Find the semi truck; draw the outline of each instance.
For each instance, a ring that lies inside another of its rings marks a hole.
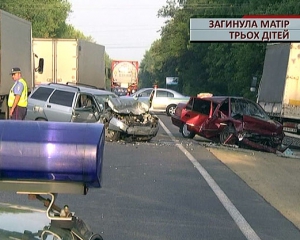
[[[31,91],[34,85],[33,78],[33,72],[34,68],[33,64],[32,45],[32,27],[30,22],[20,18],[7,12],[0,10],[0,96],[1,114],[1,118],[8,118],[8,108],[7,104],[8,96],[10,90],[14,83],[9,73],[13,67],[19,67],[22,73],[22,77],[27,81],[28,89],[29,93]]]
[[[33,38],[32,45],[33,43],[33,51],[39,58],[43,58],[45,63],[44,66],[44,70],[42,75],[36,72],[34,77],[34,81],[36,86],[42,83],[62,83],[60,84],[70,83],[95,86],[96,88],[106,89],[105,72],[105,47],[99,44],[79,39],[68,39],[46,38]]]
[[[117,89],[121,88],[122,89],[127,89],[127,92],[130,94],[137,91],[138,85],[138,73],[139,65],[138,61],[117,60],[113,60],[111,64],[111,91],[113,92],[117,92]]]
[[[271,43],[273,44],[268,44],[266,50],[262,76],[258,90],[257,101],[270,116],[283,124],[284,130],[287,134],[300,134],[300,43]]]

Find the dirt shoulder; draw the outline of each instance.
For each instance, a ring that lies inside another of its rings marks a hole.
[[[279,156],[275,154],[248,150],[239,150],[212,148],[206,148],[241,178],[253,189],[257,192],[268,202],[279,211],[288,219],[292,222],[300,229],[300,209],[299,205],[300,193],[300,158],[291,158]]]

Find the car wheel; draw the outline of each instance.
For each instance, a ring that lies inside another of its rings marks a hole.
[[[105,131],[105,140],[108,141],[118,141],[120,138],[120,132],[118,131],[110,130],[106,128]]]
[[[172,104],[168,106],[167,105],[166,112],[168,116],[171,116],[175,114],[175,110],[177,106],[178,105]]]
[[[195,134],[195,133],[188,130],[187,128],[187,124],[183,124],[181,128],[181,133],[184,138],[190,138],[190,139],[194,138]]]
[[[93,235],[90,239],[91,240],[103,240],[102,236],[98,234]]]
[[[36,119],[36,121],[47,121],[47,120],[43,118],[40,118]]]
[[[230,126],[226,126],[220,134],[219,136],[220,142],[221,144],[225,144],[229,145],[227,144],[235,145],[237,142],[237,140],[235,136],[233,136],[235,132],[235,128],[234,127],[229,125]]]

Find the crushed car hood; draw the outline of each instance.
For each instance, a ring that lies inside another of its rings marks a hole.
[[[244,122],[243,126],[244,130],[252,131],[252,132],[260,134],[269,135],[281,135],[283,132],[283,125],[278,122],[271,119],[265,120],[246,115],[244,115],[243,118]]]
[[[147,104],[131,98],[122,98],[122,100],[119,98],[109,98],[107,102],[109,107],[115,112],[121,114],[129,114],[138,115],[146,113],[149,111],[149,107]]]

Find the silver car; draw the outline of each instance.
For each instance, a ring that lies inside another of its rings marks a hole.
[[[143,88],[134,93],[129,97],[134,98],[149,105],[150,109],[150,111],[157,112],[166,112],[168,116],[172,116],[175,112],[178,103],[186,103],[188,102],[190,98],[189,96],[185,96],[171,89],[159,88]],[[127,97],[123,97],[121,98],[125,98]]]
[[[159,126],[157,117],[150,113],[148,105],[130,98],[121,102],[119,98],[113,92],[88,87],[64,85],[65,84],[51,84],[45,85],[39,85],[30,95],[28,99],[28,107],[26,120],[43,121],[68,122],[79,122],[100,123],[104,124],[106,129],[105,134],[106,141],[130,140],[148,141],[155,137],[158,131]]]

